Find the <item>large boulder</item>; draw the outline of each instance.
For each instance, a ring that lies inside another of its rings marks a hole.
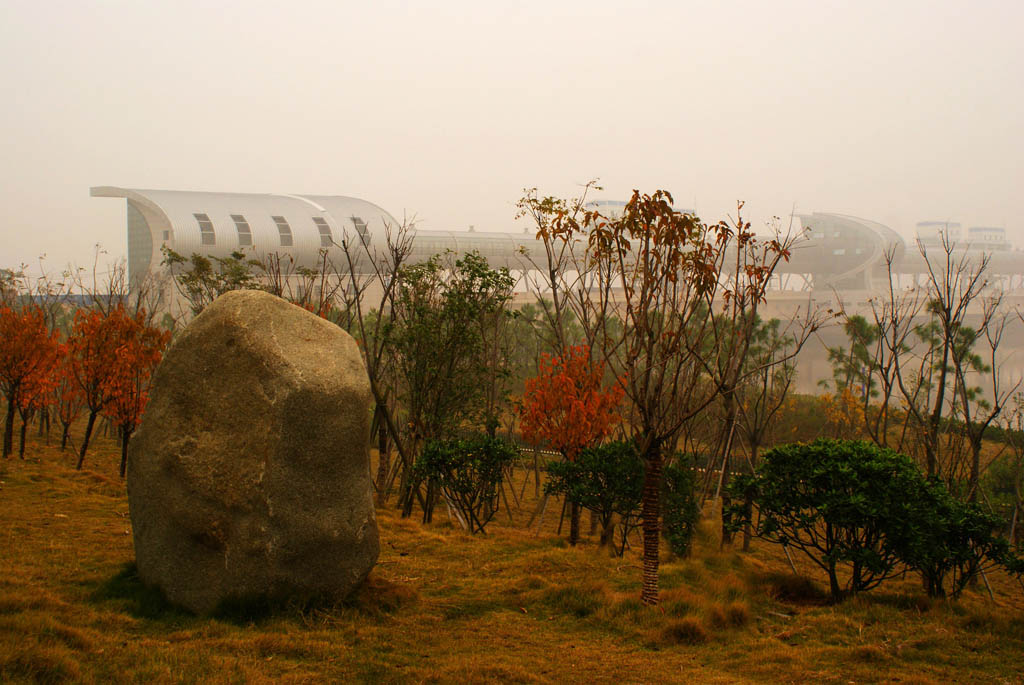
[[[142,580],[163,590],[169,600],[199,614],[212,611],[225,601],[277,600],[345,597],[365,578],[378,558],[379,544],[367,454],[370,393],[366,371],[355,341],[338,327],[290,303],[260,291],[234,291],[221,296],[192,321],[169,348],[156,373],[150,401],[141,425],[130,444],[127,483],[138,571]]]

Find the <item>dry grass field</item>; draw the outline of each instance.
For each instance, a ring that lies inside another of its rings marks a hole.
[[[24,461],[13,458],[0,465],[0,682],[537,682],[844,682],[1024,682],[1024,589],[1008,576],[990,576],[995,602],[981,585],[956,603],[926,600],[913,576],[836,607],[825,604],[819,584],[792,574],[781,552],[757,540],[751,554],[720,550],[712,525],[702,530],[692,559],[665,558],[662,568],[663,604],[654,610],[639,605],[640,560],[635,552],[615,559],[589,539],[572,549],[556,534],[557,506],[539,533],[523,529],[534,505],[532,482],[513,522],[503,510],[483,536],[470,537],[443,520],[432,525],[401,519],[391,510],[378,511],[383,553],[366,586],[345,606],[285,609],[266,615],[251,606],[218,618],[199,618],[179,612],[140,584],[133,571],[132,541],[123,482],[117,477],[117,447],[100,437],[82,472],[75,472],[73,456],[34,438]],[[517,473],[517,489],[528,473]]]

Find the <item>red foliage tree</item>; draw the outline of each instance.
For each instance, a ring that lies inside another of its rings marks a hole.
[[[85,406],[84,397],[75,380],[69,346],[64,343],[59,346],[57,353],[57,363],[54,370],[54,381],[51,392],[51,404],[56,410],[57,416],[62,426],[61,451],[65,451],[70,434],[70,426],[78,418]]]
[[[116,423],[120,428],[122,450],[119,475],[125,477],[128,445],[132,434],[139,424],[149,398],[149,393],[153,372],[161,359],[163,351],[170,338],[170,332],[146,326],[136,317],[129,334],[117,349],[114,367],[106,382],[109,399],[103,413]]]
[[[566,347],[561,356],[542,355],[537,376],[526,381],[521,407],[522,435],[527,441],[545,443],[572,461],[581,449],[597,443],[609,434],[619,418],[617,410],[624,394],[618,382],[607,389],[603,388],[604,364],[591,358],[589,346]],[[579,536],[579,507],[574,504],[571,509],[570,524],[570,543],[575,544]]]
[[[55,380],[54,373],[57,362],[57,345],[55,336],[46,346],[44,352],[45,356],[36,372],[28,376],[22,386],[18,399],[17,408],[21,421],[19,444],[19,457],[24,459],[27,426],[37,412],[43,410],[48,406]]]
[[[89,415],[77,465],[78,470],[82,468],[96,418],[101,413],[107,413],[115,400],[121,403],[123,412],[114,411],[121,417],[132,414],[130,403],[139,401],[140,393],[128,390],[128,386],[142,379],[134,376],[145,366],[147,375],[155,365],[149,346],[158,346],[161,351],[167,340],[167,335],[147,326],[145,320],[145,312],[141,311],[132,316],[120,304],[106,312],[95,310],[80,310],[76,312],[71,334],[68,339],[70,370]],[[137,417],[130,422],[137,426]],[[137,413],[141,416],[141,406]]]
[[[34,402],[40,387],[51,371],[54,363],[58,336],[48,328],[45,314],[39,307],[27,307],[19,311],[3,305],[0,309],[0,389],[7,403],[2,452],[4,457],[9,457],[13,449],[13,428],[15,411]]]

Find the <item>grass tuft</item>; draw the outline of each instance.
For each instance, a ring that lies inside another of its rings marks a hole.
[[[767,586],[769,595],[776,600],[795,604],[814,605],[824,605],[829,603],[829,595],[816,583],[809,578],[788,573],[770,572],[761,577],[763,584]]]
[[[709,638],[708,634],[699,621],[694,618],[685,618],[671,622],[662,629],[660,636],[660,642],[665,645],[698,645],[707,642]]]
[[[42,646],[35,643],[16,649],[13,654],[0,654],[0,680],[7,682],[27,681],[44,685],[77,681],[81,679],[81,669],[78,663],[67,649],[54,646]]]
[[[884,662],[888,660],[888,655],[883,649],[875,645],[861,645],[850,650],[850,656],[852,660],[862,663],[872,664],[876,664]]]
[[[734,628],[743,627],[749,623],[751,617],[751,613],[747,603],[740,601],[734,601],[725,607],[725,616],[728,625]]]
[[[560,587],[552,588],[544,592],[542,596],[542,602],[551,609],[579,618],[585,618],[593,614],[600,608],[608,604],[606,591],[598,586],[591,585],[583,587]]]
[[[449,605],[444,608],[443,615],[446,620],[453,620],[477,618],[496,611],[506,608],[502,603],[494,600],[486,599],[473,599],[475,600],[463,601]]]

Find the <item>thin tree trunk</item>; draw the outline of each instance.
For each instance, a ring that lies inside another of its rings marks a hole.
[[[535,447],[533,451],[535,482],[535,497],[539,497],[540,493],[541,483],[539,465],[539,448]]]
[[[973,504],[977,501],[980,477],[980,461],[981,441],[979,438],[977,446],[972,442],[971,446],[972,452],[972,457],[969,481],[969,494],[968,501]]]
[[[15,404],[12,394],[8,399],[6,418],[4,427],[3,450],[3,457],[7,458],[13,453],[13,432],[14,426]]]
[[[128,456],[128,448],[131,435],[131,431],[124,427],[122,427],[122,436],[123,434],[122,444],[120,470],[120,477],[124,479],[126,475],[126,471]]]
[[[641,603],[652,606],[657,605],[659,601],[659,553],[660,531],[660,502],[663,468],[661,446],[658,442],[652,442],[645,456],[645,474],[642,504],[643,562]]]
[[[66,450],[67,445],[69,438],[69,434],[70,424],[62,422],[63,426],[61,442],[61,450],[62,452]]]
[[[834,561],[829,564],[828,572],[830,587],[830,594],[833,602],[838,602],[841,598],[842,592],[839,585]]]
[[[796,567],[791,555],[787,544],[783,544],[783,549],[785,553],[790,566],[794,574],[795,575],[799,575]]]
[[[544,497],[539,500],[538,504],[529,521],[526,528],[530,528],[533,524],[538,515],[541,515],[546,508],[549,496],[550,495],[545,494]]]
[[[731,461],[731,453],[733,438],[735,432],[736,422],[736,412],[731,400],[727,418],[729,422],[729,431],[725,443],[723,459],[722,474],[719,485],[719,489],[722,495],[722,506],[721,511],[724,513],[725,508],[729,506],[731,499],[728,493],[729,469]],[[732,543],[732,534],[726,528],[724,515],[722,516],[721,537],[721,542],[720,546],[723,547]]]
[[[387,425],[382,416],[379,416],[377,427],[378,429],[378,449],[379,455],[377,481],[377,502],[378,506],[382,506],[386,503],[388,490],[388,474],[390,470],[390,453],[388,443]],[[380,414],[380,409],[378,404],[377,412]]]
[[[744,499],[745,522],[743,529],[743,538],[742,551],[749,552],[752,536],[752,526],[750,521],[753,505],[753,500],[751,495],[747,493]],[[752,471],[756,469],[758,458],[759,445],[755,442],[751,448],[751,467]]]
[[[929,427],[926,439],[926,475],[930,478],[938,475],[937,453],[938,447],[938,436],[944,400],[949,352],[948,336],[943,340],[943,359],[940,367],[938,388],[936,393],[935,406],[929,422]]]
[[[535,536],[539,534],[542,527],[544,515],[545,514],[548,501],[548,495],[546,495],[541,499],[539,508],[535,515],[539,514],[539,519],[537,525],[537,529],[535,532]],[[533,521],[533,518],[531,518],[530,525]]]
[[[606,524],[601,526],[601,534],[599,544],[600,547],[605,547],[614,540],[614,533],[615,527],[613,518],[609,517],[609,518]]]
[[[580,535],[580,523],[581,513],[579,503],[572,502],[570,505],[570,520],[569,543],[574,546],[578,543]]]
[[[27,427],[30,419],[23,415],[20,429],[19,456],[20,459],[24,459]]]
[[[82,443],[76,468],[77,470],[81,470],[83,465],[89,442],[95,423],[97,412],[91,410],[90,413]]]

